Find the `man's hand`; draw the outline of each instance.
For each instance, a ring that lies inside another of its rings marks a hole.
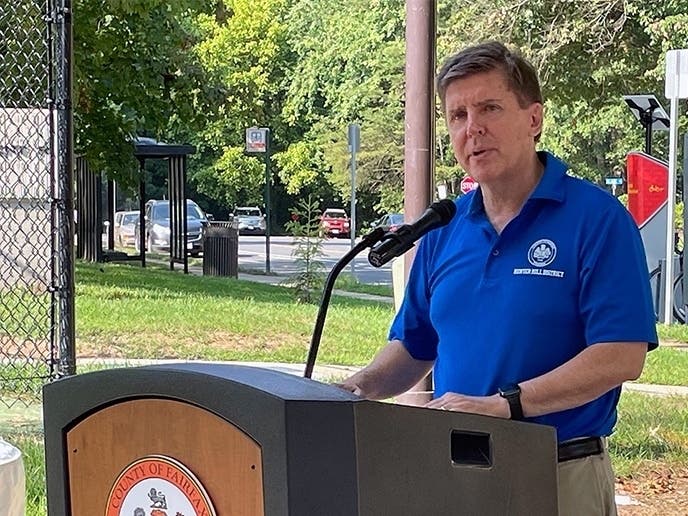
[[[394,340],[381,349],[370,364],[350,377],[334,385],[366,399],[377,400],[384,400],[405,392],[428,374],[434,363],[433,361],[423,361],[414,359],[407,351],[401,342]]]
[[[356,377],[351,377],[340,383],[333,383],[332,385],[341,389],[352,393],[357,396],[364,397],[363,391],[360,385],[356,381]]]
[[[434,399],[425,405],[426,408],[457,411],[459,412],[479,414],[493,416],[508,419],[511,417],[510,410],[507,400],[496,394],[489,396],[470,396],[449,392],[438,398]]]

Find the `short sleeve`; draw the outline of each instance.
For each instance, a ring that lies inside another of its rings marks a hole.
[[[644,247],[638,230],[629,213],[614,200],[603,216],[595,218],[595,227],[589,227],[580,248],[580,290],[579,297],[580,311],[584,325],[587,345],[603,342],[649,342],[651,350],[657,346],[656,324]]]
[[[431,259],[432,237],[435,235],[429,234],[421,240],[411,268],[402,304],[394,319],[389,332],[389,339],[401,341],[411,356],[419,360],[434,360],[437,356],[438,336],[430,320],[430,297],[428,275],[432,264]]]

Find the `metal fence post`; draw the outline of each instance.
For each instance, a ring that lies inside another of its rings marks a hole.
[[[58,314],[57,337],[59,354],[58,363],[58,374],[62,376],[76,374],[75,344],[74,269],[73,170],[74,166],[73,143],[72,82],[72,53],[73,45],[71,0],[57,0],[54,19],[56,23],[55,52],[56,93],[55,98],[56,130],[56,150],[55,219],[57,223],[57,258],[55,266],[57,304]]]

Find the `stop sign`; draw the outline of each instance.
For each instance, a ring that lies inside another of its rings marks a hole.
[[[463,194],[466,194],[475,189],[479,186],[477,182],[472,178],[470,176],[466,176],[460,183],[460,189]]]

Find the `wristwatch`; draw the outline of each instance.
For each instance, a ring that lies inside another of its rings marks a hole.
[[[506,399],[510,408],[510,418],[513,420],[523,420],[524,418],[521,400],[521,388],[516,384],[511,384],[498,389],[500,396]]]

